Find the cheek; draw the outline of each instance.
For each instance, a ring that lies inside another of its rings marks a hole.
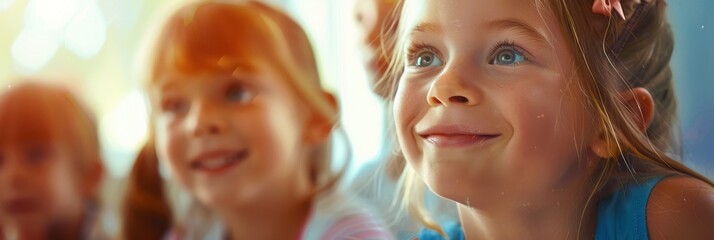
[[[511,113],[514,117],[510,119],[515,119],[513,124],[515,129],[514,136],[519,143],[527,144],[530,146],[521,146],[522,149],[529,149],[535,151],[551,144],[551,141],[558,140],[560,136],[557,136],[562,130],[571,128],[568,126],[569,120],[569,116],[560,111],[562,106],[562,102],[557,101],[557,98],[544,92],[532,92],[531,95],[514,96],[514,98],[521,97],[520,101],[527,104],[514,104],[515,111]]]
[[[249,132],[251,144],[258,149],[260,157],[264,163],[263,166],[267,168],[273,168],[277,165],[281,168],[293,168],[292,164],[296,158],[304,157],[300,151],[301,145],[305,139],[307,125],[304,116],[303,108],[284,103],[282,104],[270,104],[274,107],[265,107],[266,111],[261,111],[257,114],[257,118],[251,120],[253,123],[243,124],[244,129]]]
[[[185,182],[183,178],[185,177],[181,166],[186,166],[179,163],[184,156],[184,150],[186,149],[186,145],[180,134],[168,121],[160,118],[154,121],[154,142],[158,159],[161,163],[169,167],[172,176],[177,177],[179,181]]]
[[[501,109],[505,109],[504,116],[512,127],[513,133],[509,148],[514,149],[510,154],[518,154],[512,159],[521,159],[525,156],[542,156],[546,156],[553,153],[545,150],[562,150],[572,145],[562,145],[573,142],[572,136],[566,133],[572,132],[572,113],[571,100],[561,92],[559,86],[544,81],[538,86],[516,86],[514,91],[506,93],[499,103]]]
[[[63,158],[57,158],[50,160],[54,162],[54,163],[50,171],[46,173],[45,183],[46,191],[52,196],[47,196],[52,207],[54,212],[60,212],[71,213],[80,211],[86,200],[86,196],[81,190],[82,181],[81,177],[84,176],[77,171],[77,167],[72,161],[75,159]]]
[[[399,85],[395,96],[393,109],[395,128],[399,144],[407,160],[412,164],[420,155],[419,147],[415,138],[414,137],[413,129],[420,117],[428,108],[426,100],[426,92],[419,85],[406,83],[403,79]]]
[[[154,121],[155,145],[157,153],[163,159],[169,159],[177,157],[178,153],[176,150],[181,148],[181,139],[178,133],[167,120],[162,118],[158,118],[158,119]]]
[[[549,147],[565,147],[563,143],[570,143],[572,147],[574,132],[583,130],[581,124],[576,124],[579,120],[578,116],[582,110],[579,101],[575,96],[578,90],[568,88],[576,84],[570,84],[558,74],[543,73],[532,76],[533,81],[524,81],[513,87],[513,91],[506,92],[507,96],[500,103],[502,109],[508,109],[507,116],[514,130],[514,137],[520,142],[530,146],[521,146],[522,149],[528,149],[535,151]]]
[[[557,88],[546,91],[542,91],[537,94],[529,96],[527,100],[532,103],[529,110],[524,110],[523,120],[522,124],[531,131],[529,140],[541,140],[539,141],[534,141],[536,147],[541,148],[553,147],[557,146],[564,149],[571,149],[576,147],[576,145],[582,145],[583,133],[588,130],[583,124],[583,117],[584,109],[579,99],[574,96],[572,90],[565,89],[561,91]]]
[[[584,132],[588,131],[582,123],[583,119],[579,100],[573,97],[568,90],[561,91],[560,86],[556,85],[545,88],[532,87],[522,94],[510,95],[511,99],[518,99],[515,102],[524,104],[502,103],[510,105],[508,115],[514,130],[512,139],[509,147],[514,150],[509,152],[509,159],[517,162],[512,165],[524,173],[523,177],[535,184],[542,181],[551,182],[563,175],[572,165],[576,163],[583,152],[583,146]]]

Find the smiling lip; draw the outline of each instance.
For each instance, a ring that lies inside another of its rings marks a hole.
[[[216,150],[206,151],[200,154],[192,160],[189,164],[191,169],[193,170],[210,174],[217,174],[225,171],[245,160],[249,155],[249,151],[246,149],[242,150]]]
[[[438,147],[463,147],[481,143],[491,140],[500,136],[500,134],[494,133],[487,133],[458,126],[434,126],[421,131],[418,131],[417,134],[428,142]]]

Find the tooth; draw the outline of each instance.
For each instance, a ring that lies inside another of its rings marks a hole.
[[[222,159],[214,159],[212,160],[208,160],[203,162],[203,164],[202,164],[204,168],[217,168],[222,166],[225,165],[225,161]]]

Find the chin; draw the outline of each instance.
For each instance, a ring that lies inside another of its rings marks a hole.
[[[472,208],[481,209],[486,209],[495,203],[499,195],[492,193],[488,193],[488,191],[479,191],[482,189],[466,188],[455,188],[430,188],[434,193],[440,197],[458,204],[468,206]]]
[[[478,208],[487,206],[489,201],[495,199],[501,195],[499,194],[500,190],[495,188],[498,184],[492,181],[489,181],[481,177],[470,176],[462,174],[456,174],[452,171],[442,171],[438,172],[432,172],[428,180],[425,181],[430,190],[437,195],[443,198],[466,205]]]
[[[462,176],[451,172],[441,171],[433,171],[425,174],[423,179],[427,187],[435,194],[444,198],[451,199],[459,199],[461,195],[466,195],[464,194],[468,192],[464,188],[469,185],[466,181],[462,181]]]
[[[260,189],[239,186],[235,186],[227,189],[212,189],[201,194],[199,198],[204,205],[219,209],[241,207],[250,207],[264,199],[265,193],[261,192]]]

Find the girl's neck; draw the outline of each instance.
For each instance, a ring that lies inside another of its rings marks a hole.
[[[226,225],[230,239],[299,239],[305,226],[309,219],[315,197],[315,182],[309,175],[308,166],[301,166],[294,174],[277,181],[287,184],[276,185],[271,189],[256,197],[252,200],[246,200],[246,202],[237,202],[223,209],[216,209]]]
[[[591,239],[594,235],[596,217],[596,205],[594,204],[588,207],[583,215],[582,207],[575,206],[575,204],[566,204],[543,206],[533,209],[521,206],[505,211],[482,211],[460,204],[458,208],[461,222],[467,239]]]
[[[459,216],[467,239],[592,239],[595,233],[597,210],[597,196],[593,197],[591,201],[587,203],[589,197],[593,189],[593,185],[581,183],[587,182],[584,178],[569,179],[571,183],[561,187],[559,191],[549,191],[538,198],[531,198],[532,201],[512,201],[512,199],[505,199],[496,206],[492,206],[486,209],[479,209],[460,204],[458,206]]]
[[[285,199],[279,202],[262,202],[247,208],[235,209],[232,214],[224,216],[229,232],[230,239],[299,239],[302,233],[303,229],[307,223],[311,214],[313,197],[303,197],[305,198]]]

